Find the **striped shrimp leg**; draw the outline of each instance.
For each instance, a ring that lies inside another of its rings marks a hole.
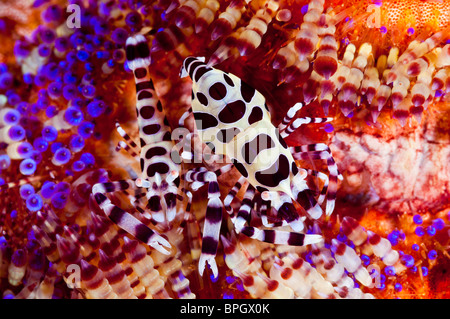
[[[127,151],[130,150],[130,152],[138,152],[139,148],[137,144],[135,142],[129,135],[122,127],[119,122],[116,121],[115,126],[116,126],[116,130],[122,138],[124,141],[125,145],[121,143],[119,145],[123,148],[127,150]]]
[[[168,251],[163,247],[171,247],[170,243],[156,232],[151,229],[127,212],[112,204],[110,200],[102,193],[95,193],[94,197],[96,201],[107,216],[120,227],[138,239],[164,254],[168,254]]]
[[[249,185],[247,190],[242,201],[241,206],[238,212],[236,217],[232,217],[233,222],[236,228],[239,229],[244,226],[244,224],[248,223],[249,225],[251,218],[251,212],[253,204],[253,199],[255,195],[255,190],[253,186]]]
[[[238,224],[234,221],[237,233],[241,233],[253,239],[269,243],[278,244],[290,245],[295,246],[300,246],[307,245],[319,242],[324,239],[319,235],[311,234],[306,235],[301,233],[269,229],[261,229],[254,227],[246,225],[242,225]]]
[[[326,209],[326,213],[329,217],[334,209],[337,190],[337,180],[341,178],[338,168],[332,156],[331,151],[327,145],[322,143],[318,143],[316,144],[303,145],[290,148],[292,154],[294,158],[298,160],[303,159],[314,159],[312,160],[318,159],[326,161],[329,173],[327,192],[326,198],[327,200]]]
[[[283,244],[295,246],[300,246],[307,245],[319,242],[323,240],[320,235],[307,235],[300,233],[291,232],[285,231],[260,229],[248,226],[242,228],[241,231],[242,233],[251,238],[257,239],[264,242],[276,244]]]
[[[286,115],[278,127],[281,137],[284,138],[288,136],[303,124],[309,124],[313,123],[315,124],[331,122],[334,119],[330,117],[320,118],[312,118],[308,117],[298,118],[291,123],[297,113],[302,107],[302,103],[297,103],[288,110]],[[315,159],[322,159],[327,160],[330,174],[332,176],[334,171],[337,170],[337,165],[335,168],[334,160],[332,159],[331,152],[326,144],[313,144],[311,145],[305,145],[290,148],[295,159],[308,159],[312,157]],[[333,192],[335,191],[335,185],[332,181],[331,186],[331,191],[327,198],[330,202],[327,206],[326,212],[329,216],[334,208]],[[318,200],[319,205],[323,203],[324,192],[327,192],[330,181],[328,177],[324,179],[324,175],[320,173],[317,173],[318,177],[326,181],[321,194]],[[325,153],[318,153],[322,150]],[[333,181],[334,177],[330,177]]]
[[[236,196],[239,191],[243,185],[246,181],[245,177],[243,176],[241,176],[232,188],[227,195],[224,200],[224,204],[226,211],[230,214],[232,214],[233,210],[231,206],[231,203]]]
[[[242,206],[236,216],[231,218],[238,233],[243,229],[245,229],[246,225],[250,224],[252,207],[253,205],[253,200],[255,196],[255,190],[253,186],[249,185],[242,202]],[[274,207],[278,212],[289,224],[295,231],[301,231],[303,227],[302,219],[299,218],[298,214],[294,211],[290,209],[289,204],[293,205],[287,201],[291,199],[286,195],[285,198],[280,201],[275,202],[273,198],[271,201],[276,205]],[[268,221],[267,216],[262,216],[263,224],[270,225]]]
[[[162,204],[162,208],[165,212],[165,219],[162,212],[155,212],[154,219],[160,221],[167,220],[168,223],[173,220],[177,212],[176,207],[179,179],[180,165],[172,159],[172,151],[174,144],[171,138],[171,130],[160,101],[157,96],[148,68],[150,64],[150,50],[144,36],[140,35],[136,35],[127,39],[126,48],[128,64],[129,68],[133,71],[136,84],[136,103],[141,149],[140,156],[141,178],[136,181],[138,187],[143,187],[148,188],[152,185],[155,192],[147,195],[149,202]]]
[[[216,254],[219,240],[219,233],[222,220],[222,211],[223,205],[220,196],[219,183],[218,185],[217,177],[229,171],[233,168],[233,164],[228,164],[212,172],[203,167],[193,169],[187,172],[184,177],[187,182],[192,183],[191,187],[194,191],[206,184],[208,184],[208,196],[209,200],[207,206],[203,231],[202,250],[199,262],[199,272],[202,276],[207,261],[210,266],[216,278],[218,274],[217,266],[214,259]]]
[[[282,132],[280,134],[282,138],[286,138],[288,136],[301,126],[301,125],[306,124],[318,124],[331,122],[334,119],[330,117],[319,118],[303,117],[302,118],[298,118],[292,122],[289,126],[287,126],[285,130]]]
[[[282,219],[284,226],[284,221],[287,222],[292,229],[297,232],[301,232],[304,228],[304,223],[305,217],[300,217],[289,195],[282,193],[276,193],[276,196],[271,198],[271,205],[277,213],[277,217]],[[265,194],[263,194],[261,198],[266,199]]]
[[[141,156],[140,161],[142,174],[140,179],[136,180],[136,186],[148,188],[149,184],[148,178],[153,176],[157,187],[164,185],[164,192],[163,201],[166,207],[166,214],[169,221],[175,217],[177,188],[172,183],[178,176],[179,168],[167,154],[172,146],[170,130],[162,109],[162,105],[157,98],[147,68],[150,63],[150,52],[144,36],[138,35],[127,39],[127,56],[129,68],[134,72],[136,83],[138,121],[141,145]],[[125,190],[131,186],[129,181],[112,183],[96,184],[93,188],[93,196],[97,203],[107,216],[119,226],[140,240],[165,254],[168,253],[164,247],[170,247],[170,243],[130,214],[113,204],[104,194],[110,191]],[[154,195],[160,200],[159,194]],[[166,143],[161,146],[157,143]]]
[[[261,216],[261,221],[264,226],[269,228],[273,227],[282,226],[287,226],[287,221],[283,220],[278,216],[278,212],[273,213],[275,212],[272,210],[272,202],[269,200],[264,200],[261,198],[261,194],[259,194],[259,196],[254,199],[255,203],[255,212]]]
[[[279,131],[285,130],[289,124],[293,119],[298,111],[303,107],[302,103],[296,103],[296,104],[289,108],[289,109],[282,121],[278,126]]]
[[[209,264],[216,278],[218,275],[218,269],[215,260],[219,239],[219,235],[222,218],[222,211],[223,205],[220,196],[220,192],[216,174],[201,167],[199,170],[191,170],[184,175],[187,182],[198,183],[193,185],[198,186],[208,182],[208,196],[209,200],[207,206],[203,231],[202,246],[202,250],[199,262],[199,272],[202,276],[207,262]]]
[[[121,140],[122,141],[119,141],[116,147],[116,151],[119,152],[121,148],[122,149],[131,155],[132,157],[137,158],[138,158],[138,153],[135,152],[128,144]]]
[[[142,193],[134,195],[134,196],[130,195],[128,191],[134,188],[137,192],[136,187],[136,179],[128,179],[126,180],[122,180],[111,182],[98,183],[93,186],[92,191],[95,200],[95,194],[99,193],[103,194],[115,192],[122,192],[128,195],[130,199],[130,203],[140,212],[147,218],[149,218],[147,213],[144,209],[139,206],[139,199],[144,196],[146,196],[146,191],[143,195]]]

